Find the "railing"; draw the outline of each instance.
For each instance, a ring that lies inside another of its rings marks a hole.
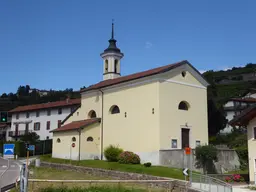
[[[193,173],[192,176],[192,181],[191,188],[198,189],[202,191],[211,192],[232,192],[232,185],[229,184],[221,180],[205,175]]]
[[[22,136],[27,134],[32,131],[21,130],[23,131],[9,131],[9,137],[13,137]]]

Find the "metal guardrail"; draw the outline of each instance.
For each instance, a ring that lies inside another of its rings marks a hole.
[[[2,187],[0,191],[3,192],[9,191],[11,189],[15,188],[17,184],[15,183]]]
[[[219,179],[214,178],[209,176],[200,174],[192,173],[192,181],[191,188],[192,188],[207,192],[232,192],[232,185],[229,184]]]

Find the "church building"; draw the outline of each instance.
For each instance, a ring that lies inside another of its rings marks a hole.
[[[131,151],[139,155],[142,162],[150,162],[154,165],[160,164],[160,150],[179,150],[184,149],[187,145],[194,149],[197,145],[208,144],[207,90],[208,83],[196,69],[186,60],[152,69],[125,76],[121,76],[121,60],[124,55],[117,46],[114,37],[114,28],[112,23],[112,36],[109,42],[109,46],[100,55],[103,61],[103,80],[86,88],[81,90],[81,106],[62,121],[62,126],[52,131],[53,133],[53,148],[52,157],[56,158],[80,160],[89,159],[100,159],[104,160],[104,149],[110,145],[116,145],[120,147],[124,150]]]

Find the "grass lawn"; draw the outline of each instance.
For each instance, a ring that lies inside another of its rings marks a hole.
[[[249,174],[249,170],[237,170],[233,171],[226,173],[227,174]]]
[[[167,177],[171,178],[184,180],[184,175],[183,177],[182,169],[172,168],[165,167],[159,166],[144,167],[144,165],[121,164],[116,162],[110,162],[99,160],[81,160],[80,162],[78,161],[71,161],[71,165],[75,165],[87,167],[98,168],[128,172],[139,173],[143,174],[147,174],[156,176]],[[68,160],[53,158],[52,159],[50,155],[43,155],[45,156],[40,156],[41,161],[56,163],[70,164],[70,160]]]
[[[146,184],[131,184],[133,183],[125,184],[121,184],[119,187],[118,184],[102,184],[104,183],[96,184],[92,183],[91,185],[87,183],[80,183],[76,184],[72,183],[66,183],[62,185],[62,183],[36,182],[33,184],[29,181],[29,188],[28,192],[53,192],[57,191],[64,192],[80,192],[84,191],[97,192],[111,192],[109,191],[118,192],[144,192],[148,191]],[[97,177],[78,172],[71,171],[61,170],[50,168],[41,167],[37,168],[33,167],[30,167],[30,174],[29,178],[39,179],[56,180],[108,180],[111,178],[107,178]],[[163,189],[150,188],[152,192],[159,192],[165,190]],[[12,192],[17,192],[20,190],[15,188]],[[67,188],[63,191],[62,188]]]

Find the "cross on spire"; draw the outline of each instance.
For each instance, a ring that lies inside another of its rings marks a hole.
[[[114,19],[112,19],[112,34],[111,39],[114,39]]]

